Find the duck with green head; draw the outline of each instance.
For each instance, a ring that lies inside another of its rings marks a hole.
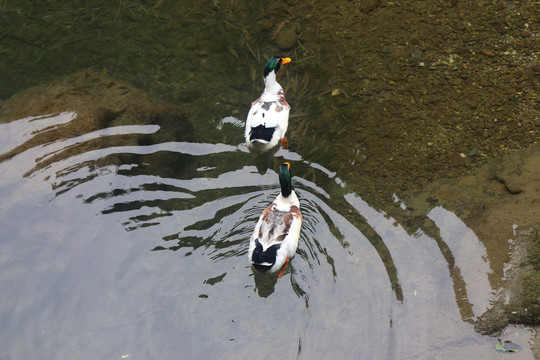
[[[281,269],[279,277],[282,276],[290,258],[294,256],[298,245],[302,221],[302,216],[298,198],[292,187],[290,167],[290,163],[286,162],[280,168],[279,178],[281,186],[281,192],[275,199],[261,214],[250,240],[250,244],[248,254],[251,264],[256,270],[263,272],[275,272]]]
[[[266,64],[264,68],[264,77],[265,87],[263,92],[259,98],[253,102],[246,121],[245,138],[250,150],[266,151],[277,145],[280,140],[285,147],[286,141],[285,134],[287,130],[290,107],[285,98],[283,89],[277,81],[276,76],[282,65],[289,63],[292,59],[273,56]]]

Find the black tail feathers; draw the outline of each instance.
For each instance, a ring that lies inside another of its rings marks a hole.
[[[275,128],[267,128],[263,125],[258,125],[258,126],[251,129],[250,140],[251,141],[260,140],[268,142],[270,142],[275,131]]]
[[[256,239],[256,244],[255,248],[253,252],[251,261],[255,269],[262,272],[268,271],[274,264],[276,260],[277,254],[278,249],[280,248],[280,244],[275,244],[271,246],[264,251],[262,246]]]

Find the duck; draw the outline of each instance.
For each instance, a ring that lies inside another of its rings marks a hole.
[[[251,266],[259,272],[267,273],[274,273],[281,269],[278,279],[284,274],[290,259],[295,255],[298,246],[301,230],[302,221],[303,219],[298,198],[292,187],[290,167],[290,163],[286,162],[280,166],[279,173],[279,179],[281,187],[281,191],[270,205],[266,207],[260,216],[250,239],[248,254]]]
[[[252,103],[246,120],[245,137],[249,150],[264,152],[274,148],[281,141],[283,147],[287,147],[287,140],[285,136],[287,130],[289,117],[290,107],[285,98],[284,90],[277,81],[276,76],[282,65],[292,62],[290,58],[286,57],[273,56],[266,63],[264,69],[264,79],[265,87],[260,97]]]

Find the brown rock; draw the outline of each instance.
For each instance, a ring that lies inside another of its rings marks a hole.
[[[291,29],[284,29],[278,33],[275,38],[275,42],[278,47],[282,50],[289,50],[293,48],[296,44],[297,42],[297,34]]]
[[[110,76],[106,72],[89,69],[59,79],[47,84],[30,88],[13,96],[4,102],[0,108],[0,124],[27,117],[70,112],[74,114],[73,119],[64,125],[37,134],[28,141],[2,156],[12,157],[30,148],[62,139],[75,137],[106,128],[124,125],[158,125],[160,130],[153,135],[153,140],[144,134],[137,134],[119,137],[101,137],[64,151],[62,156],[70,156],[78,151],[122,145],[138,145],[152,143],[152,141],[189,141],[193,135],[193,126],[179,110],[176,106],[151,97],[146,93]],[[52,158],[41,162],[39,166],[45,166],[56,159]]]
[[[452,154],[452,161],[455,167],[464,166],[465,164],[465,159],[457,152],[456,152]]]
[[[492,82],[489,78],[483,77],[478,80],[478,85],[485,87],[492,86]]]
[[[379,6],[380,0],[364,0],[360,2],[359,1],[358,7],[359,7],[361,11],[368,12],[373,10]]]
[[[494,51],[486,49],[482,49],[481,51],[480,49],[480,53],[486,56],[491,57],[495,57],[496,55],[496,53]]]

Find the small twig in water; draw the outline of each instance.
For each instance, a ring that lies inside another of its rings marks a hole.
[[[180,20],[182,21],[184,20],[200,6],[202,2],[202,0],[199,0],[191,10],[183,16]]]

